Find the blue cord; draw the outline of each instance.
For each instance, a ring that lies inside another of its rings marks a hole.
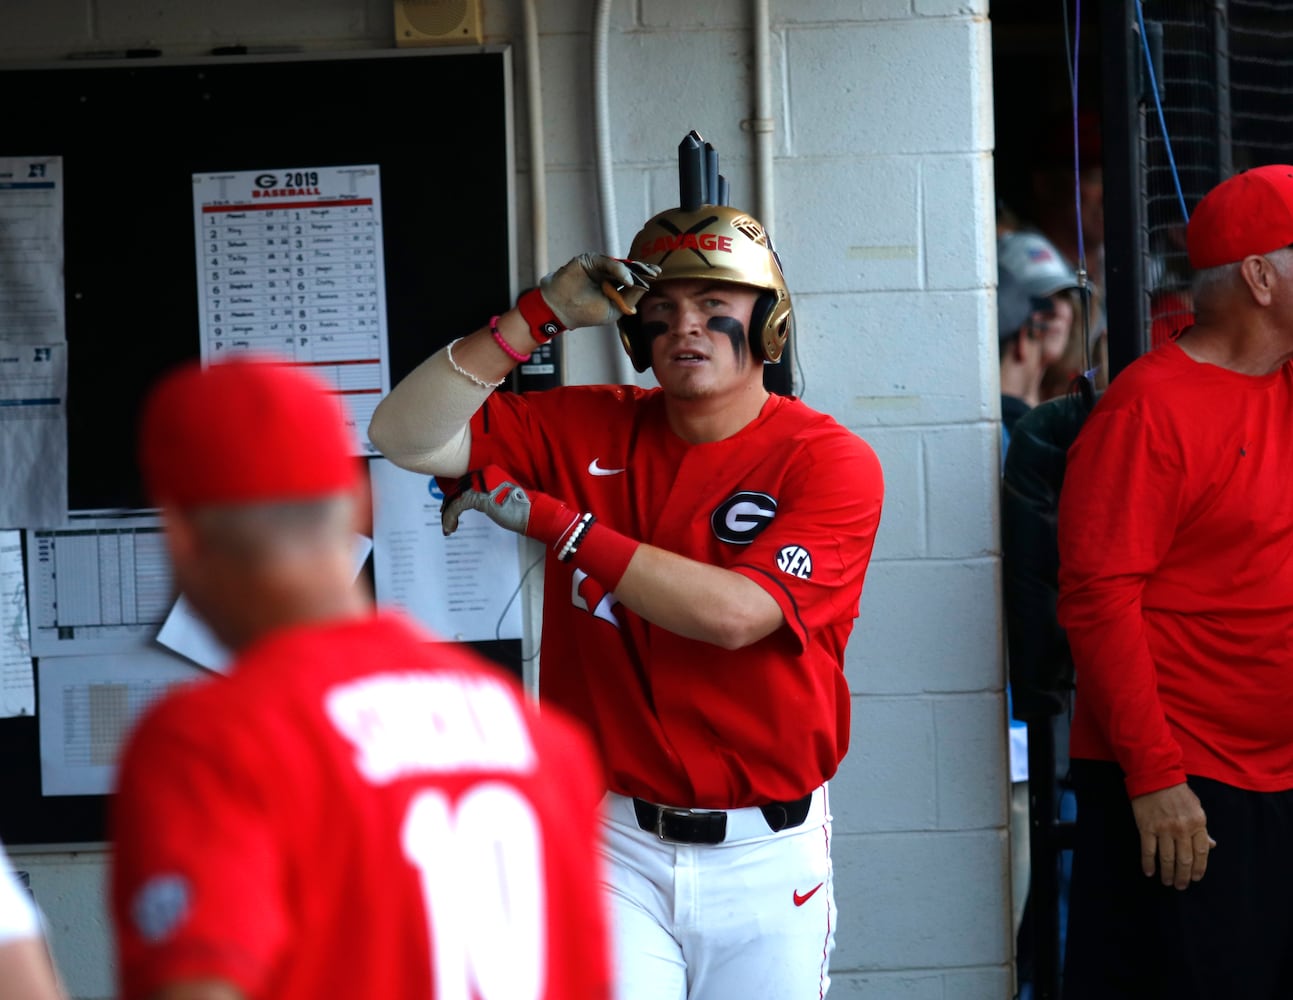
[[[1172,177],[1183,218],[1188,226],[1189,214],[1183,194],[1179,176],[1166,124],[1155,74],[1143,16],[1143,8],[1141,0],[1136,0],[1136,10],[1146,65],[1158,118],[1169,162]]]
[[[1081,0],[1077,0],[1075,7],[1075,21],[1071,68],[1069,72],[1072,110],[1074,186],[1078,268],[1085,273],[1085,258],[1084,235],[1082,222],[1079,135],[1078,80],[1081,31]]]
[[[1078,291],[1081,304],[1081,325],[1083,374],[1076,380],[1084,397],[1091,394],[1097,367],[1092,364],[1091,351],[1090,317],[1092,297],[1086,266],[1081,187],[1079,109],[1079,62],[1081,31],[1081,0],[1076,0],[1072,52],[1072,63],[1069,70],[1071,105],[1072,109],[1074,197],[1075,224],[1077,239],[1077,267]],[[1063,6],[1067,46],[1067,2]]]

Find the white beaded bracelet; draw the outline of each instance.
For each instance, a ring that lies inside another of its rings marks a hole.
[[[464,338],[460,337],[450,342],[446,348],[447,359],[454,371],[480,387],[490,390],[498,388],[506,380],[506,376],[498,381],[494,382],[487,381],[461,367],[454,358],[452,348]]]
[[[581,515],[561,546],[557,554],[558,561],[565,562],[570,560],[578,549],[592,525],[596,520],[595,516],[590,512]]]

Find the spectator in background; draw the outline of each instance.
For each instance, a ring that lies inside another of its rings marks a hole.
[[[1187,289],[1168,289],[1155,292],[1151,297],[1151,349],[1156,348],[1169,341],[1177,334],[1191,325],[1194,321],[1192,296]]]
[[[41,931],[39,916],[27,890],[18,883],[6,856],[0,847],[0,1000],[61,1000],[62,995]]]
[[[999,238],[997,246],[998,266],[998,315],[1003,432],[1002,460],[1016,419],[1043,400],[1042,386],[1045,369],[1063,356],[1072,336],[1075,314],[1076,275],[1051,243],[1036,233],[1010,232]]]
[[[1027,168],[1027,182],[1012,186],[1020,196],[998,203],[998,304],[1003,424],[1002,457],[1004,473],[1003,541],[1011,705],[1009,743],[1012,786],[1011,828],[1013,896],[1020,998],[1032,996],[1034,941],[1039,933],[1050,936],[1053,901],[1043,895],[1041,913],[1031,888],[1027,720],[1047,725],[1045,748],[1067,744],[1066,700],[1049,685],[1043,694],[1033,683],[1014,685],[1018,675],[1028,682],[1040,669],[1050,682],[1058,669],[1052,642],[1063,645],[1063,632],[1055,621],[1053,539],[1058,484],[1063,474],[1062,451],[1053,469],[1055,448],[1048,438],[1058,423],[1060,437],[1069,433],[1072,414],[1086,411],[1083,399],[1068,397],[1078,375],[1090,370],[1095,389],[1103,388],[1106,377],[1102,286],[1104,263],[1102,140],[1098,115],[1086,111],[1078,117],[1076,179],[1073,117],[1067,110],[1044,122]],[[1033,758],[1052,761],[1056,790],[1064,786],[1066,755],[1034,747]],[[1042,800],[1039,781],[1031,823],[1054,824],[1058,802]],[[1021,419],[1029,440],[1016,456],[1007,460],[1007,451]],[[1078,283],[1079,231],[1089,276],[1085,293]],[[1024,291],[1029,280],[1040,301],[1055,297],[1039,312]],[[1051,878],[1049,890],[1064,899],[1068,879],[1060,875],[1058,889]],[[1053,861],[1047,846],[1039,843],[1033,853]],[[1071,808],[1071,793],[1066,793],[1060,813]],[[1029,413],[1040,403],[1053,400],[1040,414]],[[1061,945],[1064,910],[1059,910]],[[1021,495],[1016,489],[1021,481],[1028,485]],[[1059,658],[1067,664],[1067,646]]]
[[[1077,278],[1053,245],[1035,232],[1008,232],[998,238],[998,311],[1002,413],[1002,467],[1017,420],[1043,400],[1042,383],[1046,368],[1062,356],[1072,337]],[[1012,911],[1014,932],[1019,935],[1023,923],[1029,883],[1028,742],[1025,722],[1011,718],[1009,726],[1009,759],[1012,788],[1011,815]],[[1022,983],[1029,973],[1027,934],[1020,938],[1020,978]]]
[[[1151,225],[1150,238],[1150,254],[1146,284],[1149,290],[1151,327],[1150,349],[1156,348],[1194,323],[1193,304],[1190,288],[1192,275],[1188,262],[1187,237],[1187,222],[1174,222],[1155,228]]]
[[[123,755],[113,815],[112,893],[123,1000],[416,1000],[477,997],[607,1000],[610,980],[598,834],[602,782],[586,737],[551,707],[540,716],[512,679],[458,646],[438,643],[396,612],[377,612],[353,573],[353,538],[367,511],[366,491],[339,408],[316,381],[289,366],[244,361],[182,368],[159,383],[144,406],[140,464],[152,499],[163,508],[167,544],[179,587],[236,658],[230,673],[165,696],[137,725]]]
[[[1075,189],[1074,129],[1071,114],[1057,114],[1046,129],[1032,171],[1032,204],[1028,216],[1033,224],[1059,251],[1073,270],[1079,266],[1079,241],[1085,253],[1085,264],[1090,282],[1100,299],[1104,299],[1104,233],[1102,137],[1100,117],[1093,112],[1086,111],[1079,113],[1077,135],[1077,181]]]
[[[1187,227],[1197,321],[1177,338],[1134,361],[1110,384],[1069,451],[1059,513],[1059,610],[1076,666],[1076,702],[1070,748],[1078,804],[1064,999],[1283,1000],[1293,995],[1293,870],[1287,862],[1293,835],[1293,512],[1288,480],[1293,451],[1293,165],[1272,165],[1237,174],[1205,195]]]
[[[1105,357],[1105,248],[1101,119],[1094,111],[1079,112],[1076,134],[1077,151],[1075,180],[1074,121],[1068,110],[1055,114],[1042,129],[1042,135],[1031,170],[1031,200],[1024,212],[1032,227],[1048,239],[1075,273],[1083,262],[1087,272],[1085,303],[1082,296],[1075,299],[1077,333],[1071,340],[1066,352],[1049,364],[1043,380],[1042,399],[1054,398],[1068,392],[1076,375],[1091,369],[1096,390],[1103,389],[1108,377]],[[1083,332],[1091,352],[1084,351]],[[1083,308],[1089,310],[1089,318],[1082,317]]]
[[[1057,514],[1067,452],[1090,410],[1093,393],[1072,392],[1046,401],[1024,414],[1015,425],[1004,468],[1001,513],[1004,604],[1009,662],[1012,742],[1023,728],[1023,756],[1034,779],[1032,785],[1015,785],[1011,816],[1028,811],[1027,839],[1012,841],[1016,894],[1027,891],[1027,903],[1018,933],[1016,956],[1021,1000],[1037,995],[1057,996],[1066,925],[1072,851],[1058,851],[1057,820],[1073,820],[1076,804],[1067,780],[1069,719],[1074,670],[1066,636],[1057,619],[1058,569]],[[1055,778],[1051,784],[1042,779],[1047,772]],[[1021,790],[1028,801],[1019,803]],[[1020,836],[1012,825],[1012,837]]]

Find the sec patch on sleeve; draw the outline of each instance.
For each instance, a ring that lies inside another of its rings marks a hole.
[[[789,575],[804,579],[812,578],[812,557],[808,550],[798,545],[788,545],[781,548],[777,555],[777,567]]]
[[[131,910],[132,917],[137,931],[142,939],[149,943],[156,943],[168,939],[188,914],[191,895],[188,882],[184,877],[174,874],[165,874],[151,877],[136,893]]]

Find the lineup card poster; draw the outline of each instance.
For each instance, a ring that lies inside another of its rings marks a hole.
[[[250,352],[278,355],[308,370],[331,387],[343,401],[356,444],[356,454],[377,454],[366,435],[373,411],[390,386],[388,357],[379,168],[375,165],[310,167],[193,175],[202,361],[209,364],[232,354]]]
[[[174,583],[159,514],[88,512],[70,516],[67,528],[27,530],[27,570],[31,655],[42,658],[105,653],[129,653],[152,641],[167,615],[173,598]]]

